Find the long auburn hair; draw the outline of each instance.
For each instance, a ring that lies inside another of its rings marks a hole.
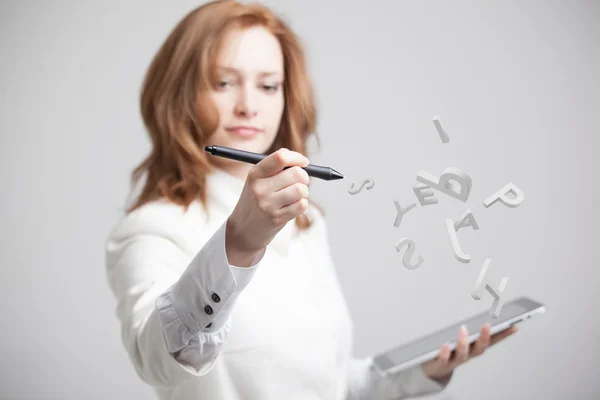
[[[315,134],[316,120],[316,109],[313,89],[308,74],[304,53],[299,39],[282,19],[261,4],[242,4],[233,0],[218,0],[201,6],[188,13],[174,28],[153,59],[144,79],[141,96],[141,114],[152,144],[151,152],[131,173],[131,183],[135,186],[145,174],[146,180],[139,195],[126,212],[130,212],[154,200],[165,198],[186,208],[195,200],[199,200],[208,214],[206,186],[206,177],[213,168],[204,149],[208,139],[218,125],[218,111],[209,96],[216,57],[220,48],[228,33],[233,30],[261,26],[269,30],[278,40],[283,51],[285,75],[283,84],[285,105],[279,131],[267,155],[283,147],[307,155],[306,142],[311,134]],[[300,230],[307,229],[312,224],[305,213],[296,218],[295,224]],[[315,202],[309,199],[310,203],[323,211]]]

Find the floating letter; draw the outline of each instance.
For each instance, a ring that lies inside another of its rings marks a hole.
[[[446,223],[447,229],[450,239],[451,244],[454,252],[455,258],[460,262],[465,263],[469,263],[471,259],[470,255],[465,254],[461,249],[458,239],[456,230],[455,225],[452,219],[446,219]]]
[[[465,173],[454,167],[448,167],[442,174],[439,180],[434,176],[424,171],[420,171],[417,175],[417,180],[442,192],[463,202],[467,201],[471,189],[472,183],[471,178]]]
[[[490,310],[490,314],[496,319],[499,315],[504,302],[501,296],[504,290],[508,280],[508,277],[503,277],[497,289],[494,289],[486,276],[487,270],[492,259],[485,259],[484,264],[477,279],[472,296],[475,300],[480,300],[484,290],[486,290],[494,297],[494,301]]]
[[[449,138],[447,134],[443,128],[439,119],[440,118],[436,116],[432,118],[435,125],[439,135],[443,143],[449,143]]]
[[[350,187],[348,191],[351,195],[355,195],[359,193],[363,190],[363,187],[369,183],[371,184],[368,186],[366,186],[366,190],[369,190],[373,188],[375,184],[374,180],[365,179],[361,184],[358,189],[355,189],[355,185],[353,182]]]
[[[438,203],[438,200],[434,196],[433,192],[429,186],[417,183],[413,184],[413,190],[418,199],[421,206],[429,205]],[[433,197],[430,199],[425,199],[429,197]]]
[[[413,246],[414,248],[415,244],[413,240],[408,238],[404,238],[397,243],[395,247],[399,253],[401,249],[406,243],[408,245],[408,249],[403,258],[403,263],[406,268],[410,270],[414,270],[420,267],[424,260],[421,256],[418,256],[416,263],[411,265],[409,260],[412,258],[414,251]]]
[[[402,208],[400,204],[397,200],[393,200],[396,207],[396,209],[398,213],[395,220],[394,225],[396,227],[400,226],[403,215],[410,211],[413,207],[417,206],[414,203],[408,206],[406,207],[408,208],[402,209]]]
[[[497,201],[501,202],[505,205],[512,208],[519,206],[524,199],[524,193],[519,189],[511,182],[510,182],[502,188],[497,192],[483,201],[484,208],[488,208]],[[511,193],[516,197],[509,197],[508,194]]]
[[[480,228],[479,227],[471,211],[471,210],[468,209],[463,212],[459,218],[459,220],[454,222],[454,227],[457,232],[460,229],[465,227],[472,226],[474,230],[478,230]]]

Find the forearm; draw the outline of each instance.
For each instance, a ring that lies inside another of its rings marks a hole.
[[[232,221],[229,217],[226,223],[225,246],[227,258],[230,264],[240,267],[248,267],[254,264],[255,259],[263,254],[265,250],[264,248],[256,251],[248,250],[243,249],[239,242],[235,224]]]

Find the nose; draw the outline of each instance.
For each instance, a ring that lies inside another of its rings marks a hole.
[[[254,90],[247,86],[243,86],[241,90],[238,92],[238,96],[236,104],[235,111],[236,115],[246,117],[255,117],[258,111],[258,99]]]

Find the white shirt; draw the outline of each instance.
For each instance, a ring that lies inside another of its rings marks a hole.
[[[117,300],[117,316],[121,324],[121,339],[138,376],[155,390],[159,399],[262,400],[316,400],[393,399],[439,392],[449,383],[440,384],[426,377],[418,366],[389,378],[381,378],[372,368],[372,357],[356,358],[352,356],[352,320],[340,287],[330,252],[325,221],[315,207],[306,212],[313,220],[313,226],[306,231],[298,231],[291,220],[255,259],[249,269],[229,265],[225,250],[225,222],[237,203],[245,182],[219,170],[207,177],[208,215],[197,200],[186,210],[165,200],[155,201],[123,217],[108,237],[106,245],[106,268],[109,285]]]

